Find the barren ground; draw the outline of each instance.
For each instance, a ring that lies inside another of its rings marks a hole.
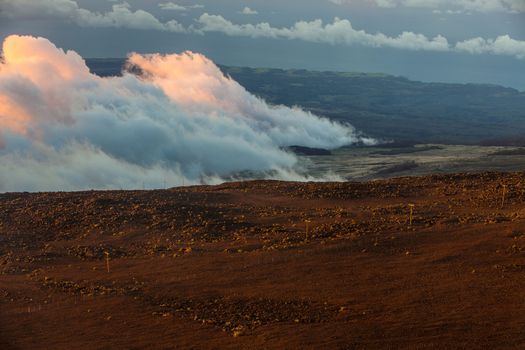
[[[153,191],[120,191],[61,193],[18,193],[0,194],[0,349],[166,349],[177,348],[264,349],[323,348],[327,349],[380,348],[465,348],[525,348],[525,173],[482,173],[403,178],[363,183],[295,183],[260,181]],[[412,226],[409,222],[409,204],[414,204]],[[109,274],[106,265],[106,251],[109,256]]]

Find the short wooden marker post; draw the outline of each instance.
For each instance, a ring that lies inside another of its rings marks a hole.
[[[109,260],[109,252],[105,251],[104,253],[106,257],[106,265],[107,273],[111,272],[110,271]]]
[[[506,191],[507,187],[504,183],[502,186],[502,193],[501,208],[505,207],[504,206]]]
[[[412,226],[413,218],[413,210],[415,206],[414,204],[410,204],[408,205],[410,209],[409,218],[409,226]]]
[[[308,220],[305,220],[305,232],[306,236],[304,237],[306,237],[305,241],[308,241],[309,225],[309,223],[312,221]]]

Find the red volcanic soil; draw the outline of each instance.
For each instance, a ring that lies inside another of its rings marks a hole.
[[[525,347],[525,174],[484,173],[404,178],[364,183],[296,183],[262,181],[150,191],[121,191],[62,193],[17,193],[0,195],[0,349],[157,349],[188,348],[252,349],[453,348],[485,349]],[[414,204],[412,225],[409,224],[409,204]],[[109,273],[106,264],[106,251],[109,256]]]

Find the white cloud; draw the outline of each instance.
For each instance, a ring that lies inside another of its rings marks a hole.
[[[516,40],[507,35],[497,37],[496,39],[486,39],[479,37],[459,42],[456,44],[455,49],[460,52],[465,52],[473,54],[489,54],[510,56],[514,56],[520,59],[525,59],[525,41]]]
[[[210,15],[205,13],[198,20],[198,32],[221,32],[233,36],[246,36],[256,38],[264,37],[269,38],[295,39],[320,43],[351,45],[356,44],[373,47],[389,47],[401,49],[418,50],[447,51],[449,47],[447,40],[441,35],[430,39],[423,35],[410,32],[404,32],[396,37],[391,37],[381,33],[370,34],[362,30],[354,29],[349,20],[336,18],[332,23],[324,24],[320,19],[308,22],[302,21],[295,23],[292,27],[276,28],[267,23],[251,24],[235,24],[218,15]]]
[[[166,3],[161,3],[157,6],[160,6],[158,7],[164,10],[182,11],[186,11],[189,9],[186,7],[172,2],[168,2]]]
[[[511,56],[521,59],[525,59],[525,41],[516,40],[507,35],[500,36],[495,39],[474,38],[450,44],[446,37],[440,35],[430,38],[422,34],[406,31],[397,36],[389,36],[382,33],[376,33],[372,34],[362,30],[355,29],[349,20],[335,18],[333,22],[324,24],[321,20],[308,21],[300,21],[289,27],[274,27],[265,22],[254,24],[235,24],[219,15],[212,15],[205,13],[197,21],[198,25],[193,27],[191,31],[202,34],[209,32],[219,32],[231,36],[242,36],[256,38],[267,38],[297,40],[335,45],[360,45],[379,48],[383,47],[417,51],[430,51],[457,52],[475,54],[489,54]]]
[[[394,0],[375,0],[375,2],[377,5],[377,6],[385,8],[391,8],[396,6]]]
[[[485,12],[513,12],[512,3],[514,1],[500,0],[460,0],[456,5],[466,11]]]
[[[525,1],[511,1],[511,9],[517,12],[525,12]]]
[[[367,0],[375,5],[382,8],[402,7],[437,9],[444,13],[471,12],[481,12],[485,13],[492,12],[501,12],[512,13],[525,12],[525,0]],[[348,3],[352,0],[329,0],[330,2],[338,4]]]
[[[443,1],[441,0],[403,0],[401,4],[407,7],[418,7],[435,8],[439,6]]]
[[[204,8],[204,6],[199,4],[191,5],[185,5],[185,6],[171,2],[167,2],[165,3],[161,3],[157,6],[162,9],[164,10],[181,11],[187,11],[191,9]]]
[[[259,13],[257,11],[252,9],[249,7],[243,7],[245,8],[241,11],[240,12],[241,14],[250,15],[255,15]]]
[[[396,0],[365,0],[372,3],[379,7],[388,8],[397,7]],[[330,2],[337,5],[342,5],[351,4],[355,2],[355,0],[327,0]]]
[[[150,13],[140,9],[133,11],[128,3],[124,2],[113,5],[111,11],[102,13],[96,12],[92,12],[84,8],[80,8],[77,2],[72,0],[18,0],[14,1],[6,0],[0,0],[0,6],[2,9],[2,15],[15,19],[38,19],[61,20],[72,22],[80,26],[93,27],[110,27],[149,30],[156,30],[176,32],[184,32],[185,30],[181,24],[174,20],[162,22]]]
[[[0,191],[43,190],[65,190],[99,188],[139,188],[144,180],[148,186],[161,186],[164,178],[171,184],[179,184],[183,177],[187,183],[197,183],[202,176],[213,181],[245,171],[273,178],[305,179],[293,171],[298,158],[281,147],[293,145],[328,148],[334,148],[360,140],[351,126],[333,122],[296,108],[270,105],[248,92],[234,80],[225,76],[213,62],[202,55],[190,52],[168,55],[152,54],[148,55],[130,54],[127,63],[143,72],[140,76],[127,72],[122,77],[101,78],[90,73],[82,58],[76,53],[59,49],[46,39],[26,36],[9,36],[4,42],[0,67],[0,172]]]
[[[475,54],[487,54],[511,56],[521,59],[525,59],[524,49],[525,41],[516,40],[507,35],[503,35],[496,38],[472,38],[452,44],[443,36],[428,37],[423,34],[410,31],[406,31],[396,36],[390,36],[380,32],[370,33],[360,29],[355,29],[349,20],[336,18],[330,23],[325,23],[321,20],[299,21],[289,27],[275,27],[266,22],[254,24],[236,24],[219,15],[212,15],[205,13],[196,19],[196,23],[187,28],[174,20],[162,22],[150,13],[140,9],[134,11],[128,3],[123,2],[112,6],[111,11],[100,13],[80,8],[74,0],[18,0],[14,1],[0,0],[2,11],[1,15],[16,19],[46,19],[68,21],[84,27],[109,27],[205,34],[207,32],[219,32],[231,36],[240,36],[256,38],[268,38],[298,40],[335,45],[361,45],[365,46],[427,51],[452,51]],[[475,9],[496,10],[500,4],[513,11],[525,11],[525,3],[512,0],[457,0],[454,4],[461,4],[462,8]],[[433,7],[452,2],[449,0],[402,0],[402,4],[408,6]],[[431,11],[436,14],[459,14],[462,10],[443,9],[435,8]],[[174,2],[165,2],[159,6],[178,8]],[[249,13],[257,13],[247,6],[242,12]],[[184,8],[201,8],[203,5],[191,5]],[[350,0],[331,0],[335,3],[341,3]],[[381,6],[389,6],[385,1]],[[388,0],[389,4],[395,0]]]

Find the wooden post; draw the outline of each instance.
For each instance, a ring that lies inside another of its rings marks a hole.
[[[106,256],[106,265],[107,273],[111,272],[110,271],[109,262],[109,252],[105,251],[104,253]]]
[[[412,226],[413,216],[413,210],[415,206],[414,204],[409,204],[410,211],[409,218],[409,226]]]
[[[305,220],[305,232],[306,236],[304,237],[306,237],[305,241],[308,241],[309,222],[312,222],[309,220]]]
[[[502,193],[501,208],[505,207],[504,206],[506,191],[507,186],[504,183],[502,186]]]

